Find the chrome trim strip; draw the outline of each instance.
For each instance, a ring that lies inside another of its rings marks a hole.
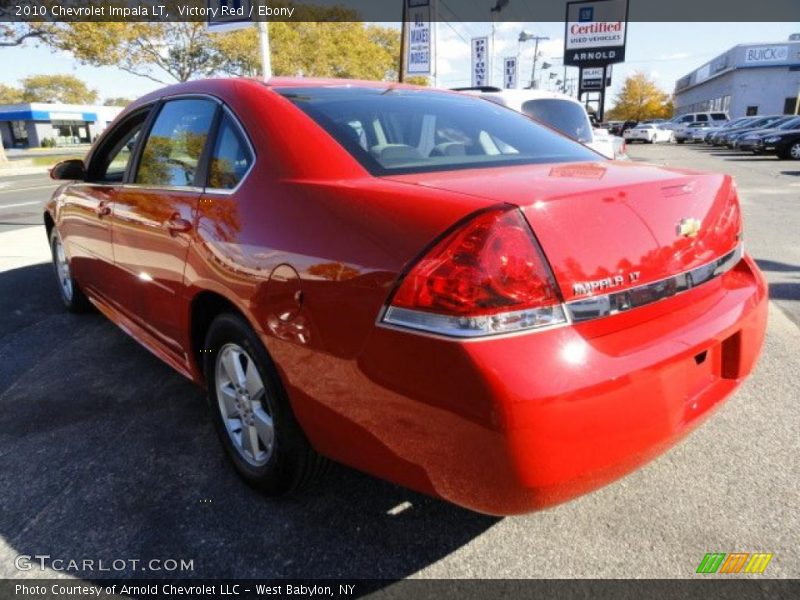
[[[474,317],[460,317],[390,306],[384,308],[375,325],[445,340],[475,341],[520,335],[570,325],[570,319],[562,303],[547,307],[521,310]]]
[[[620,291],[567,302],[565,307],[573,322],[577,323],[613,315],[656,302],[687,291],[714,279],[733,268],[744,257],[743,245],[740,244],[730,252],[722,257],[704,265],[668,278]]]

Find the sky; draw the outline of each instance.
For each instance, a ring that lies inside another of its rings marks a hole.
[[[659,23],[633,22],[628,24],[626,62],[614,66],[609,98],[613,99],[627,76],[640,70],[653,79],[666,92],[672,92],[676,80],[738,43],[765,43],[786,41],[791,33],[800,33],[800,23]],[[160,87],[158,83],[126,73],[112,67],[97,68],[81,65],[68,54],[30,45],[0,49],[0,84],[17,85],[20,78],[36,74],[73,74],[98,91],[100,98],[121,97],[135,98]],[[560,79],[563,74],[562,64],[564,23],[518,23],[498,22],[495,29],[494,76],[493,85],[502,85],[502,58],[520,53],[520,82],[528,84],[532,64],[533,43],[518,44],[517,39],[521,30],[551,38],[539,44],[540,61],[558,65],[554,70]],[[440,23],[438,27],[438,83],[440,87],[470,86],[470,38],[476,36],[491,36],[492,23]],[[569,67],[567,78],[577,78],[577,69]]]

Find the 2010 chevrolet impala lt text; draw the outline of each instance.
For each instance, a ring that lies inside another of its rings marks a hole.
[[[47,206],[44,217],[61,294],[68,309],[79,311],[93,305],[170,366],[206,388],[213,421],[227,454],[243,478],[268,494],[286,494],[312,481],[330,459],[491,515],[522,513],[555,504],[608,483],[666,450],[721,404],[752,371],[763,343],[768,293],[763,277],[742,246],[742,220],[735,186],[729,176],[613,161],[512,110],[463,94],[382,83],[274,78],[266,83],[253,80],[205,80],[170,87],[135,101],[103,134],[85,159],[58,163],[51,176],[65,180]]]

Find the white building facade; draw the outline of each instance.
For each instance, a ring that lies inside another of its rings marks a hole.
[[[789,40],[784,42],[737,45],[676,81],[674,102],[676,115],[693,112],[712,111],[726,111],[732,119],[752,115],[794,114],[800,89],[800,36],[794,35]]]

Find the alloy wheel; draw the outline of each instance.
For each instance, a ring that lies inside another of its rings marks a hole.
[[[221,347],[216,359],[216,393],[221,415],[227,432],[237,451],[246,462],[254,466],[259,467],[267,463],[274,449],[274,424],[270,412],[266,389],[254,361],[242,347],[232,342]]]
[[[71,302],[73,294],[73,287],[69,262],[67,258],[59,236],[55,235],[53,243],[53,251],[55,267],[60,289],[61,292],[66,302]]]
[[[791,158],[795,160],[800,160],[800,142],[795,142],[790,148],[790,149],[789,153]]]

